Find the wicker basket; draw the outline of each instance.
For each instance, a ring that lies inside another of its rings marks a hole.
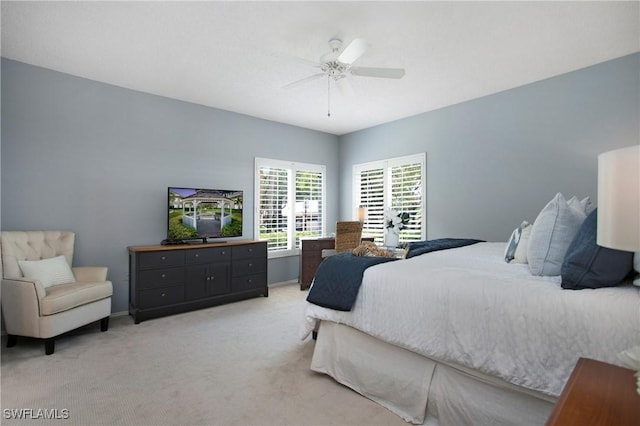
[[[335,249],[336,252],[343,252],[352,250],[358,246],[361,242],[362,232],[362,222],[358,221],[338,221],[336,224]]]

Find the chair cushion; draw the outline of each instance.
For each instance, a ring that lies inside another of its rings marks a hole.
[[[113,290],[111,281],[102,281],[100,282],[78,282],[53,286],[47,288],[45,297],[40,300],[40,315],[43,316],[51,315],[112,296]]]
[[[46,288],[51,286],[75,282],[75,278],[70,266],[67,262],[65,256],[61,255],[52,258],[32,261],[28,260],[19,260],[18,263],[24,277],[35,281],[36,280],[40,281],[41,285]]]

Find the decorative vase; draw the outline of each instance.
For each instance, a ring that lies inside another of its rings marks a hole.
[[[388,228],[385,230],[384,241],[384,246],[386,247],[390,247],[395,248],[398,246],[399,242],[399,234],[396,233],[392,230]]]

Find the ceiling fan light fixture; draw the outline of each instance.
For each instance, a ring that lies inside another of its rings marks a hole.
[[[332,51],[325,54],[320,57],[320,64],[326,64],[337,61],[339,55],[339,51],[342,45],[342,41],[339,39],[332,39],[329,41],[329,45]]]
[[[333,52],[335,52],[339,50],[342,45],[342,40],[341,40],[337,38],[334,38],[329,40],[329,45],[331,48]]]
[[[341,63],[337,61],[333,61],[331,62],[326,62],[321,65],[321,70],[326,73],[330,77],[336,80],[344,77],[346,72],[349,70],[349,66]]]

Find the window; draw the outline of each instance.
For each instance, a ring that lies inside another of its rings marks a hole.
[[[300,238],[304,236],[322,236],[325,231],[325,216],[324,212],[325,198],[325,166],[260,158],[256,158],[255,189],[256,210],[255,215],[255,238],[267,240],[269,257],[287,256],[297,254],[300,246]]]
[[[367,163],[353,165],[353,177],[354,185],[353,189],[354,211],[361,206],[365,207],[367,211],[363,227],[363,235],[373,236],[376,242],[382,243],[384,234],[384,214],[386,208],[392,208],[398,212],[406,212],[411,214],[407,228],[400,232],[400,241],[414,241],[426,239],[426,201],[424,188],[426,187],[426,153]]]

